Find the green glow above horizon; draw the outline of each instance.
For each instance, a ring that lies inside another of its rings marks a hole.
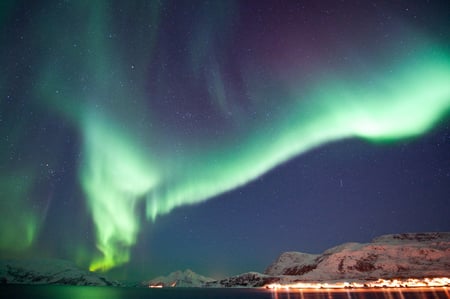
[[[38,230],[39,224],[38,218],[35,211],[28,205],[32,180],[29,176],[24,173],[14,173],[9,177],[0,177],[0,210],[4,213],[0,219],[1,234],[0,235],[0,249],[14,252],[26,250],[33,242],[36,236]]]
[[[129,248],[135,244],[139,227],[136,205],[139,200],[146,198],[147,217],[153,221],[177,207],[201,202],[248,183],[293,157],[327,143],[347,138],[361,138],[376,142],[389,141],[420,136],[432,128],[450,109],[450,70],[448,57],[442,52],[433,51],[434,55],[423,53],[429,60],[419,64],[406,61],[393,72],[376,78],[368,84],[329,79],[321,81],[305,95],[302,91],[297,91],[294,82],[288,94],[292,97],[289,101],[292,105],[287,107],[274,122],[261,123],[236,137],[233,142],[219,142],[196,152],[187,148],[182,155],[174,156],[164,152],[153,151],[151,146],[145,151],[133,133],[122,131],[108,119],[89,118],[84,123],[86,160],[83,165],[81,177],[97,230],[97,246],[103,255],[91,264],[91,270],[106,270],[129,261]],[[151,140],[140,141],[144,144],[153,144]]]

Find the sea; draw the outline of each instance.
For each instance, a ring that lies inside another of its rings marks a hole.
[[[28,285],[0,285],[0,298],[23,299],[55,298],[62,299],[89,299],[97,298],[120,299],[145,299],[150,298],[173,299],[200,299],[204,298],[227,299],[239,298],[244,299],[330,299],[334,298],[341,299],[415,299],[446,299],[450,298],[450,292],[449,288],[419,289],[409,289],[405,288],[393,289],[382,289],[360,290],[351,289],[341,290],[289,290],[249,289],[237,289],[233,288],[223,289],[185,288],[171,288],[157,289],[135,288],[107,287],[70,286]]]

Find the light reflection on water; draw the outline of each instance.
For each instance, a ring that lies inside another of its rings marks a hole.
[[[359,289],[343,289],[337,290],[317,289],[299,290],[294,289],[288,290],[250,289],[218,289],[172,288],[158,289],[136,288],[102,287],[70,286],[58,286],[0,285],[0,298],[29,299],[38,299],[42,298],[49,299],[95,299],[99,298],[118,299],[206,299],[317,299],[450,299],[450,294],[448,288],[444,288],[410,289],[406,288],[392,289],[373,289],[369,290]]]
[[[365,290],[353,289],[331,290],[317,289],[319,290],[297,290],[293,289],[289,290],[271,290],[271,299],[412,299],[450,299],[450,291],[445,287],[443,288],[428,288],[406,289],[402,288],[386,289],[377,289]]]

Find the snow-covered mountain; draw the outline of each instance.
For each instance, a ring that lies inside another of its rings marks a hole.
[[[264,274],[252,272],[242,274],[206,284],[205,287],[259,287],[273,283],[286,284],[301,282],[366,281],[372,281],[381,278],[387,279],[394,278],[416,278],[450,276],[450,232],[442,233],[414,233],[385,235],[375,238],[372,242],[364,244],[358,243],[346,243],[332,248],[321,254],[312,254],[297,252],[288,252],[281,254],[279,258],[267,268]]]
[[[219,280],[204,277],[189,270],[175,272],[166,277],[159,277],[143,284],[147,286],[157,286],[166,287],[170,286],[185,287],[260,287],[274,283],[287,284],[302,282],[332,282],[353,281],[357,282],[374,281],[381,278],[387,279],[396,278],[450,277],[450,231],[441,233],[415,233],[384,235],[376,238],[371,243],[346,243],[332,248],[321,254],[311,254],[296,252],[288,252],[281,254],[279,258],[262,273],[254,272],[249,272]]]
[[[229,277],[221,280],[210,282],[204,285],[206,287],[230,287],[245,288],[258,287],[262,287],[268,284],[276,283],[280,281],[280,278],[267,275],[256,272],[249,272],[238,275]]]
[[[202,287],[209,283],[215,281],[215,279],[207,277],[198,274],[188,269],[184,271],[178,271],[170,273],[168,276],[161,276],[148,281],[141,282],[143,286],[150,287],[159,287],[157,286],[164,287]]]
[[[40,260],[0,260],[0,284],[48,284],[71,285],[112,286],[118,286],[119,282],[111,281],[94,273],[79,269],[71,262],[63,260],[53,259],[44,259]]]
[[[271,265],[266,269],[265,273],[250,272],[219,280],[197,274],[190,270],[174,272],[165,277],[158,277],[148,281],[142,282],[141,286],[180,287],[259,287],[274,283],[286,284],[304,281],[367,281],[382,278],[414,278],[450,276],[450,231],[441,233],[419,233],[397,234],[380,236],[369,243],[346,243],[332,248],[321,254],[311,254],[296,252],[285,252]],[[73,263],[63,260],[48,259],[44,260],[6,260],[0,261],[0,284],[53,284],[119,286],[119,282],[111,281],[94,273],[79,269]]]
[[[351,279],[362,279],[422,277],[450,276],[450,232],[442,233],[415,233],[386,235],[376,238],[372,242],[363,244],[359,243],[346,243],[330,249],[319,255],[308,254],[297,252],[285,252],[271,265],[266,269],[265,274],[270,276],[295,275],[299,279],[307,281]]]

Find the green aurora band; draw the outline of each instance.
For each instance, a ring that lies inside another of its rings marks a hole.
[[[135,243],[138,230],[138,223],[135,213],[135,207],[137,200],[150,190],[156,186],[158,177],[152,171],[152,167],[148,163],[145,155],[137,151],[132,145],[133,143],[124,136],[120,136],[117,129],[91,118],[86,120],[85,137],[85,149],[87,158],[81,171],[81,178],[83,187],[89,199],[89,204],[97,230],[98,241],[97,247],[105,256],[100,260],[94,262],[91,266],[91,270],[106,269],[129,260],[128,248]]]
[[[135,207],[138,200],[146,197],[148,218],[153,220],[179,206],[198,203],[248,183],[280,164],[295,156],[327,143],[346,138],[357,137],[377,142],[416,137],[426,132],[447,113],[450,106],[450,61],[444,52],[434,51],[420,54],[428,60],[418,63],[416,58],[405,62],[393,72],[368,86],[358,82],[343,82],[331,79],[312,89],[307,97],[312,101],[295,101],[295,97],[304,98],[304,93],[298,92],[292,86],[291,93],[293,105],[284,111],[278,121],[259,125],[258,129],[250,130],[232,142],[205,147],[201,152],[184,151],[182,155],[177,156],[149,151],[137,151],[141,147],[130,135],[119,130],[110,120],[90,118],[84,122],[86,161],[82,169],[82,182],[87,194],[97,229],[98,247],[104,256],[95,261],[91,266],[91,270],[106,270],[129,260],[129,247],[135,243],[138,230]]]

